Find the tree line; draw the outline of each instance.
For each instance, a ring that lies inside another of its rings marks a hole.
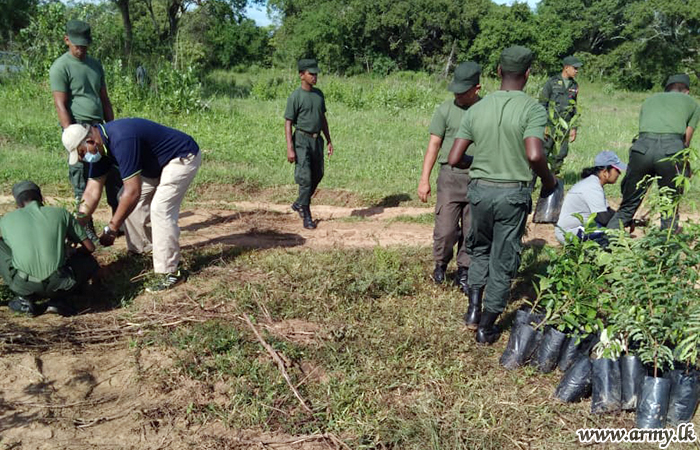
[[[500,50],[509,45],[518,44],[530,47],[537,54],[536,71],[555,72],[563,55],[575,54],[584,60],[586,77],[607,81],[626,89],[647,89],[659,84],[670,72],[685,71],[698,75],[698,53],[700,49],[700,0],[542,0],[533,11],[527,4],[499,5],[487,0],[267,0],[267,9],[279,19],[276,26],[260,27],[244,15],[245,8],[254,3],[262,4],[264,0],[104,0],[100,3],[65,4],[57,1],[31,0],[1,0],[0,5],[0,35],[5,47],[19,50],[34,62],[51,60],[63,50],[60,41],[65,21],[70,18],[86,19],[93,24],[95,38],[94,53],[103,58],[120,58],[131,64],[165,59],[178,67],[194,66],[200,69],[238,69],[252,65],[292,67],[298,58],[314,55],[327,71],[351,75],[361,73],[384,75],[395,71],[416,70],[447,74],[455,63],[467,59],[479,61],[487,72],[494,72]]]

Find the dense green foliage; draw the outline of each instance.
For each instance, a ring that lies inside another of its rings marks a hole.
[[[286,61],[307,54],[315,54],[333,71],[385,73],[392,70],[442,70],[446,65],[465,59],[475,59],[493,73],[500,50],[509,45],[518,44],[530,46],[537,54],[536,68],[550,72],[558,69],[560,58],[568,54],[578,53],[586,62],[585,72],[595,78],[612,80],[616,84],[628,88],[647,89],[661,82],[669,73],[680,70],[696,71],[700,9],[698,0],[683,1],[605,0],[542,0],[534,12],[524,2],[508,6],[480,0],[464,3],[448,0],[433,2],[410,0],[367,2],[359,0],[272,0],[271,5],[282,12],[282,25],[275,36],[276,56]]]
[[[558,71],[561,57],[570,54],[578,54],[586,62],[582,75],[596,80],[609,81],[621,88],[645,90],[657,86],[672,72],[685,71],[695,74],[700,67],[697,58],[700,45],[700,0],[542,0],[534,11],[524,3],[498,5],[489,0],[458,1],[454,0],[303,0],[268,0],[268,10],[280,19],[276,26],[259,27],[244,14],[247,5],[263,3],[259,0],[104,0],[98,3],[65,4],[54,1],[39,4],[34,0],[7,0],[0,4],[0,35],[5,47],[23,52],[31,64],[43,70],[64,47],[60,39],[65,21],[70,18],[86,19],[93,24],[95,41],[93,53],[104,59],[119,59],[132,68],[141,64],[152,70],[169,60],[175,68],[213,69],[241,69],[256,65],[265,67],[274,64],[290,68],[298,58],[313,55],[319,59],[325,71],[347,74],[368,73],[383,76],[394,71],[417,70],[444,74],[459,61],[473,59],[483,64],[487,72],[494,75],[499,53],[506,46],[516,44],[530,46],[538,56],[534,68],[542,74]]]

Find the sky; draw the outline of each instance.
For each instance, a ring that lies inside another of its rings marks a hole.
[[[273,22],[267,15],[265,6],[255,5],[246,8],[246,16],[254,20],[258,26],[265,26],[269,25]],[[512,4],[514,0],[492,0],[498,4]],[[526,0],[530,7],[534,9],[539,0]]]

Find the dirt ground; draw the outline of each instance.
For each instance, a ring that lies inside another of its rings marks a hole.
[[[153,350],[138,351],[130,346],[130,337],[140,332],[138,321],[155,314],[163,303],[186,301],[177,287],[174,292],[157,300],[150,294],[139,294],[130,310],[145,313],[141,318],[130,316],[122,309],[91,313],[68,318],[47,315],[32,319],[11,315],[6,307],[0,308],[0,400],[0,449],[80,449],[103,448],[136,449],[225,449],[229,448],[326,449],[347,448],[336,436],[321,435],[301,436],[270,435],[254,431],[231,430],[218,423],[188,423],[186,409],[193,396],[217,396],[223,393],[185,381],[179,385],[163,385],[163,376],[172,366],[172,357]],[[424,215],[432,211],[427,208],[387,207],[359,208],[313,206],[319,229],[305,231],[298,216],[285,205],[252,202],[226,205],[226,209],[213,209],[202,206],[181,213],[181,242],[184,248],[220,244],[233,247],[269,248],[274,247],[345,248],[404,245],[413,246],[431,246],[432,224],[408,222],[398,218]],[[555,244],[552,225],[529,225],[525,241]],[[286,334],[303,336],[314,332],[312,324],[290,322],[271,326]],[[119,239],[117,245],[123,248],[125,240]]]

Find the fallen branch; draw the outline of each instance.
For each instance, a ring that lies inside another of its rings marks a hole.
[[[291,380],[285,368],[283,361],[277,353],[264,339],[260,334],[246,313],[243,313],[243,318],[255,335],[258,340],[268,352],[277,365],[283,377],[292,391],[294,395],[299,401],[302,406],[308,413],[313,414],[313,412],[306,403],[297,390]]]

